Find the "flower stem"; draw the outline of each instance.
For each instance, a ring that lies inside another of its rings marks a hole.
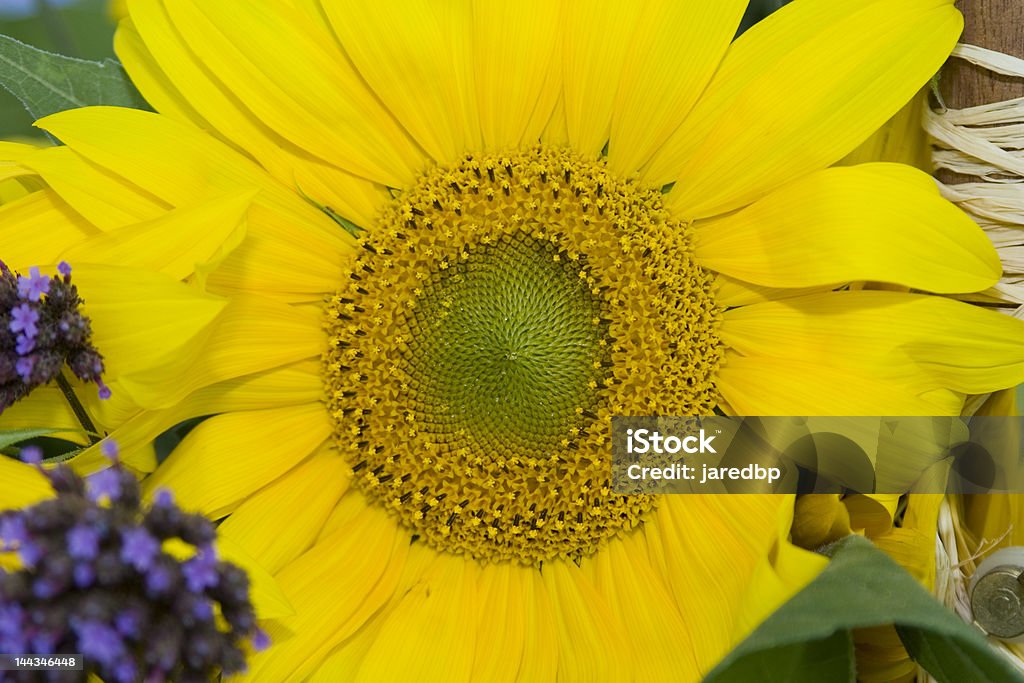
[[[97,429],[81,403],[77,397],[72,387],[61,372],[56,378],[57,383],[67,401],[79,422],[85,431],[90,441],[90,446],[100,442]]]

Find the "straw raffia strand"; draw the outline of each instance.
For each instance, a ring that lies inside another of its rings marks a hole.
[[[970,215],[985,231],[999,253],[1004,272],[1000,282],[982,294],[969,297],[973,300],[999,304],[1004,312],[1024,319],[1024,97],[957,110],[947,109],[926,112],[925,128],[933,142],[933,166],[936,171],[943,169],[960,175],[977,177],[980,181],[949,185],[938,183],[942,194]],[[947,500],[941,506],[936,541],[936,571],[935,596],[969,623],[973,621],[968,584],[982,557],[1004,539],[974,539],[964,528],[956,505]],[[1024,79],[1024,60],[976,46],[959,44],[951,55],[1001,75]],[[989,642],[1024,674],[1024,645],[988,638]],[[927,672],[919,670],[917,679],[923,683],[937,683]],[[969,404],[965,413],[972,414],[974,406]],[[976,396],[975,405],[985,399]]]
[[[933,163],[935,170],[944,169],[961,175],[977,177],[982,181],[948,185],[939,182],[941,193],[959,206],[982,226],[998,250],[1004,269],[1003,277],[997,285],[971,299],[1003,303],[1007,312],[1015,312],[1018,317],[1024,317],[1024,97],[1011,100],[981,105],[959,110],[947,109],[926,112],[925,127],[933,142]],[[962,44],[957,46],[952,55],[1002,75],[1024,79],[1024,60],[976,46]]]
[[[934,592],[939,600],[969,623],[973,622],[968,585],[972,576],[983,556],[1001,542],[1003,538],[977,541],[964,532],[956,506],[945,500],[940,508],[936,541],[936,576]],[[995,638],[987,638],[993,647],[1004,655],[1020,672],[1024,674],[1024,644],[1008,643]],[[939,683],[922,669],[918,669],[917,680],[921,683]]]

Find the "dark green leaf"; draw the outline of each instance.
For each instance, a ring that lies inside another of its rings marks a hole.
[[[894,623],[907,651],[941,683],[1024,683],[1024,678],[987,643],[979,631],[940,604],[891,559],[865,539],[853,535],[832,547],[832,560],[823,573],[778,610],[718,665],[705,679],[705,683],[739,683],[752,680],[793,683],[854,680],[852,651],[844,646],[852,629]]]
[[[826,681],[838,683],[855,680],[852,636],[849,631],[839,631],[818,641],[797,643],[753,651],[733,662],[727,670],[713,680],[720,682],[733,681],[746,683],[752,681]]]
[[[7,36],[0,35],[0,85],[16,96],[35,119],[57,112],[90,105],[108,105],[147,109],[147,105],[126,75],[119,63],[111,59],[100,62],[75,59],[37,49]]]

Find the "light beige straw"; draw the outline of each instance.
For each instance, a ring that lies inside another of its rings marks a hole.
[[[933,141],[933,163],[935,170],[943,169],[962,175],[979,177],[982,181],[950,185],[939,183],[942,194],[955,203],[979,223],[996,247],[1003,264],[1004,272],[1000,282],[984,293],[970,297],[974,300],[1004,303],[1008,312],[1024,318],[1024,97],[1011,100],[976,106],[959,110],[947,109],[926,112],[925,128]],[[1024,60],[976,46],[960,44],[951,55],[999,74],[1024,79]]]
[[[1024,319],[1024,97],[957,110],[945,108],[925,113],[925,129],[932,139],[934,169],[975,177],[981,181],[949,185],[938,182],[942,194],[970,215],[984,230],[996,248],[1003,265],[1003,276],[995,286],[980,295],[965,297],[971,300],[997,304],[1005,312]],[[963,528],[956,506],[945,500],[940,511],[936,545],[936,597],[970,624],[973,620],[968,591],[970,579],[982,557],[1002,539],[975,539]],[[951,55],[1004,76],[1024,79],[1024,59],[971,45],[959,44]],[[988,639],[1019,671],[1024,672],[1024,645]],[[918,682],[935,683],[935,679],[919,668]],[[978,397],[966,410],[969,415],[985,397]]]

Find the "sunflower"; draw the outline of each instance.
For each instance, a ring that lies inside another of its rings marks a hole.
[[[932,294],[978,291],[997,281],[1001,265],[980,229],[940,197],[928,175],[892,163],[830,168],[905,104],[940,66],[962,27],[950,0],[861,1],[798,0],[731,42],[746,2],[384,3],[133,0],[114,42],[127,71],[158,113],[99,107],[63,112],[37,123],[66,146],[17,154],[77,222],[6,257],[19,269],[75,255],[77,263],[157,271],[225,304],[194,345],[171,347],[146,337],[147,372],[110,378],[116,408],[102,405],[96,421],[122,443],[125,463],[152,470],[152,437],[184,419],[208,416],[144,482],[148,491],[169,486],[183,506],[223,520],[219,531],[272,573],[295,613],[263,623],[275,645],[249,662],[257,680],[496,680],[697,679],[755,624],[819,571],[825,560],[788,542],[794,499],[786,496],[619,496],[609,491],[609,421],[615,414],[959,414],[965,396],[1024,381],[1019,322]],[[142,324],[96,319],[96,333],[133,335]],[[20,235],[18,221],[0,221],[4,247]],[[890,283],[919,293],[849,286],[867,281]],[[189,250],[202,241],[200,267]],[[103,351],[116,363],[127,350]]]

